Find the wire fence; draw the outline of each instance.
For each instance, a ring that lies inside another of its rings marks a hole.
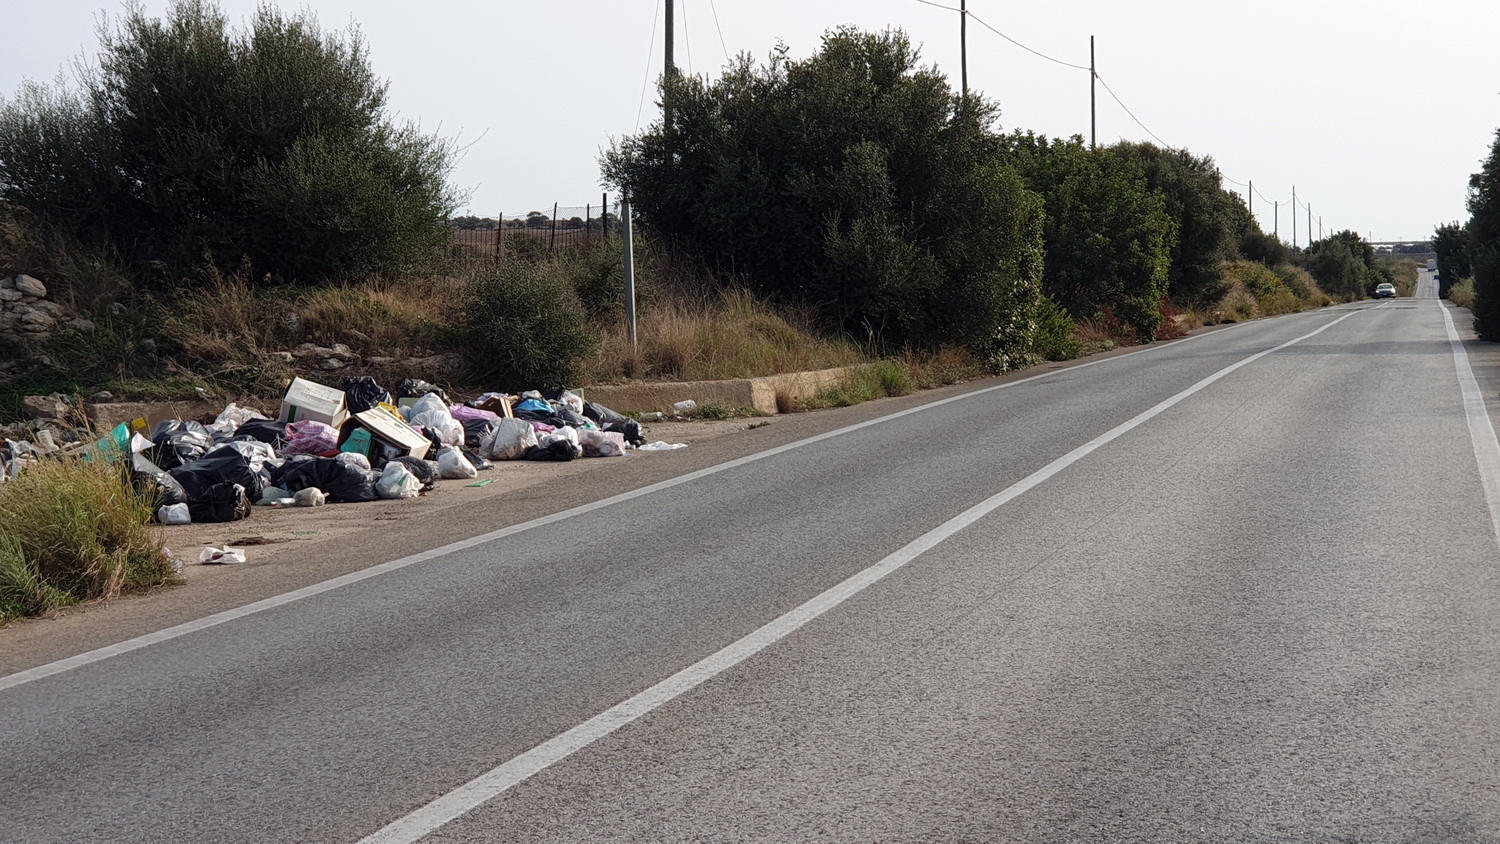
[[[540,248],[552,251],[587,246],[606,238],[620,236],[619,202],[606,202],[565,207],[555,203],[551,208],[520,213],[502,213],[494,217],[463,216],[450,220],[454,244],[503,259],[508,251],[523,251],[530,253]]]

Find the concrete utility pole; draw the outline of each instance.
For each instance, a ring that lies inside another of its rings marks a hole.
[[[1296,201],[1295,185],[1292,188],[1292,199],[1293,209],[1291,213],[1293,233],[1293,248],[1297,248],[1297,228],[1296,224],[1297,216],[1295,213]]]
[[[1279,241],[1279,200],[1273,202],[1273,234]]]
[[[1313,217],[1311,213],[1310,203],[1306,206],[1307,214],[1307,231],[1309,239],[1309,246],[1311,245],[1312,239],[1312,228],[1313,230],[1312,221]]]
[[[621,209],[622,236],[625,262],[624,271],[625,278],[628,339],[631,345],[632,358],[636,357],[637,349],[634,266],[633,261],[633,232],[632,215],[628,198],[622,196]]]
[[[1253,204],[1253,179],[1247,181],[1247,206],[1253,220],[1254,219]]]

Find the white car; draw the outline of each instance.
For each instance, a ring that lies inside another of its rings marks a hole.
[[[1381,283],[1376,288],[1373,294],[1375,298],[1394,298],[1398,295],[1395,286],[1391,283]]]

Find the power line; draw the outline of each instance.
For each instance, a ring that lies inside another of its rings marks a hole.
[[[962,10],[956,7],[948,6],[933,2],[930,0],[917,0],[915,1],[930,6],[955,12],[962,12]]]
[[[639,126],[643,109],[646,92],[651,77],[650,75],[651,61],[654,55],[654,48],[656,41],[657,27],[660,20],[661,4],[656,4],[656,14],[653,20],[653,29],[649,44],[647,67],[643,84],[635,129],[639,132]]]
[[[1018,47],[1034,54],[1049,61],[1071,68],[1088,71],[1089,67],[1070,63],[1042,53],[1019,42],[980,19],[971,10],[966,16]],[[917,0],[930,5],[939,5],[928,0]]]
[[[726,64],[732,63],[732,60],[727,50],[727,45],[724,38],[717,14],[715,0],[709,0],[710,4],[711,10],[724,53]]]
[[[687,10],[689,3],[685,0],[682,4],[683,20],[683,36],[686,49],[689,68],[689,76],[693,76],[693,64],[691,54],[690,30],[687,19]]]
[[[1131,111],[1115,93],[1105,80],[1096,71],[1095,76],[1111,96],[1142,129],[1164,147],[1170,150],[1177,149],[1163,140],[1153,132],[1138,118]]]

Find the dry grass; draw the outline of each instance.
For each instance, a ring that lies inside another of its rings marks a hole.
[[[1110,312],[1099,317],[1077,320],[1075,324],[1074,334],[1079,343],[1081,357],[1117,348],[1136,344],[1137,338],[1135,330],[1124,324]]]
[[[1397,289],[1398,296],[1405,297],[1414,297],[1419,276],[1419,265],[1414,259],[1404,258],[1399,260],[1391,262],[1389,266],[1393,277],[1393,282]]]
[[[174,567],[164,554],[160,534],[148,524],[155,502],[133,490],[118,465],[70,459],[40,462],[0,486],[0,620],[23,615],[39,615],[82,600],[104,598],[176,581]]]
[[[600,349],[585,365],[587,379],[599,383],[634,378],[655,378],[673,380],[720,380],[844,366],[865,360],[861,350],[850,341],[824,339],[815,334],[806,315],[793,311],[775,309],[744,290],[730,289],[721,293],[679,297],[655,303],[638,315],[638,357],[632,357],[624,325],[601,329]]]
[[[1476,296],[1473,278],[1466,278],[1449,288],[1448,295],[1449,301],[1456,305],[1470,310],[1474,308]]]
[[[988,373],[983,362],[967,349],[960,346],[946,346],[935,350],[917,351],[909,349],[903,352],[900,360],[917,389],[932,389],[982,377]]]

